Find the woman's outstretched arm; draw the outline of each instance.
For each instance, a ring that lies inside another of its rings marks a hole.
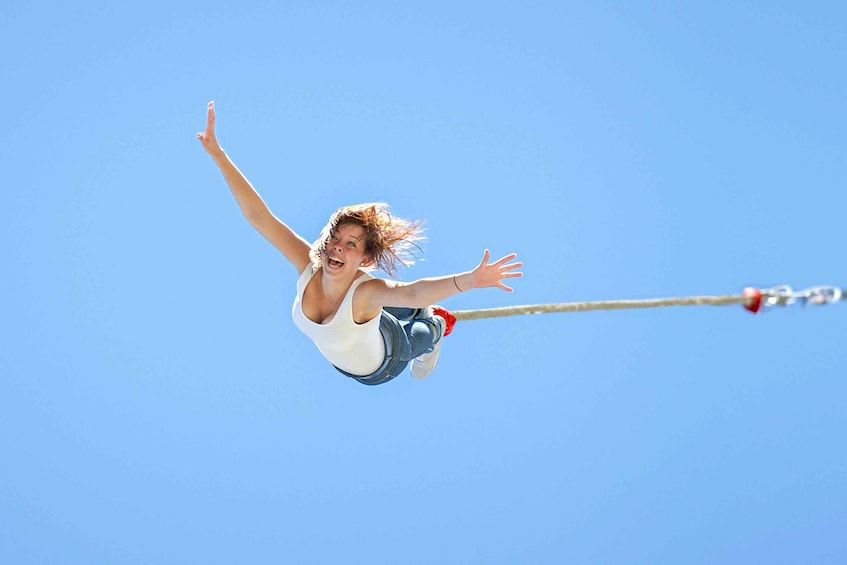
[[[214,102],[209,102],[207,110],[207,122],[205,132],[198,133],[197,137],[207,152],[212,157],[222,174],[246,219],[258,231],[284,255],[300,274],[310,261],[309,256],[310,244],[275,216],[269,209],[259,194],[232,161],[219,144],[214,131],[215,119]]]
[[[417,308],[429,306],[455,294],[477,288],[496,287],[511,293],[513,289],[505,284],[504,280],[523,276],[518,270],[524,265],[520,262],[508,263],[517,257],[514,253],[490,263],[490,252],[486,249],[479,265],[473,270],[453,275],[426,278],[407,283],[380,279],[374,279],[363,284],[361,288],[366,289],[363,297],[367,303],[369,312],[380,307],[389,306]]]

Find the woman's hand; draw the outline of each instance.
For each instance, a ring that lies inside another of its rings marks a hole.
[[[514,272],[515,269],[521,268],[524,265],[520,262],[508,264],[507,263],[517,257],[515,253],[510,254],[493,263],[489,263],[490,253],[486,248],[482,261],[470,274],[470,278],[471,288],[497,287],[509,292],[513,291],[512,287],[506,286],[503,282],[504,279],[513,278],[522,276],[522,272]],[[470,290],[468,289],[462,288],[462,290]]]
[[[215,119],[214,102],[209,102],[207,109],[207,122],[205,132],[197,133],[197,137],[207,152],[213,157],[217,157],[223,152],[216,138],[214,129]]]

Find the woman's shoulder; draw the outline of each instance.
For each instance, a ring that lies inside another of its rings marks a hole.
[[[305,266],[298,271],[298,276],[302,277],[305,276],[312,276],[318,271],[319,267],[314,261],[309,261]]]
[[[319,270],[319,268],[314,262],[310,262],[299,272],[297,282],[298,290],[302,290],[312,279]]]
[[[373,275],[365,271],[354,281],[352,286],[359,295],[367,295],[384,289],[391,283],[388,280],[373,276]]]
[[[352,295],[354,319],[359,323],[370,320],[377,316],[381,310],[380,301],[380,294],[386,287],[386,280],[372,276],[370,273],[364,272],[364,274],[359,276],[354,282],[351,288],[350,294]]]

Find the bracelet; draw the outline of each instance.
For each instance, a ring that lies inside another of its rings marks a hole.
[[[456,279],[456,277],[458,276],[454,275],[453,280],[454,284],[459,291],[460,292],[464,292],[459,286]]]

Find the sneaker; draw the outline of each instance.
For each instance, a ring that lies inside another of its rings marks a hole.
[[[413,359],[411,363],[411,372],[413,377],[417,379],[422,379],[428,376],[435,369],[438,359],[440,350],[441,338],[433,345],[432,351],[423,354]],[[433,315],[432,319],[440,325],[441,333],[442,338],[448,333],[447,326],[447,321],[439,315]]]

